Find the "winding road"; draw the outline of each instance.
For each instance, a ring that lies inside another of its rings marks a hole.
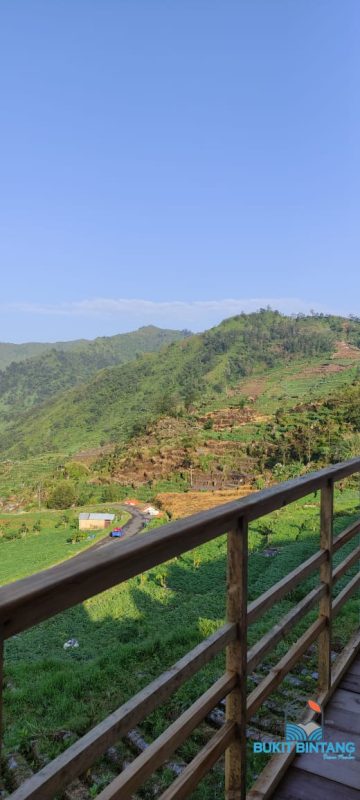
[[[122,527],[124,531],[124,535],[120,538],[113,538],[109,536],[110,531],[108,530],[104,537],[99,541],[87,548],[87,550],[98,549],[105,547],[112,546],[122,541],[139,533],[144,526],[144,523],[147,518],[139,509],[131,505],[125,504],[113,505],[112,508],[117,511],[124,511],[130,514],[131,518]]]

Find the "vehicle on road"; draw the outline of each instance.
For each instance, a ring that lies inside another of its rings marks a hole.
[[[110,533],[110,538],[120,538],[124,535],[124,531],[123,528],[119,527],[118,528],[114,528]]]

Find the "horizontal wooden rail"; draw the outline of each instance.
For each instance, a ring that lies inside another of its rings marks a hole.
[[[246,800],[270,800],[274,790],[290,765],[296,753],[294,744],[294,748],[288,753],[274,756],[267,764],[246,796]],[[319,696],[317,700],[321,707],[324,707],[328,702],[354,658],[359,651],[360,643],[360,633],[358,630],[353,636],[342,652],[338,657],[332,667],[331,682],[330,689],[325,693]],[[301,720],[302,723],[307,723],[314,720],[316,716],[316,712],[307,709]]]
[[[248,521],[254,520],[301,498],[323,487],[330,481],[338,481],[360,470],[360,457],[286,482],[208,511],[202,512],[168,524],[142,537],[124,542],[119,550],[107,548],[85,553],[40,573],[0,588],[0,622],[3,626],[5,639],[22,631],[82,601],[204,543],[235,527],[241,516],[246,516]]]
[[[336,583],[350,568],[352,566],[360,559],[360,545],[352,551],[333,571],[333,575],[332,584]]]
[[[341,548],[357,534],[360,533],[360,520],[358,519],[342,531],[338,536],[334,537],[333,542],[333,553],[337,552],[337,550]]]
[[[346,601],[351,597],[360,586],[360,573],[357,573],[352,579],[339,594],[335,598],[332,603],[332,613],[333,617],[337,615]]]
[[[248,623],[249,625],[256,621],[261,615],[288,593],[303,580],[315,571],[326,559],[326,552],[322,551],[316,553],[271,587],[248,606]]]
[[[296,623],[304,617],[316,604],[326,592],[326,586],[323,584],[313,590],[291,610],[277,623],[249,650],[247,663],[248,673],[252,671],[262,660],[266,653],[270,651],[292,630]]]
[[[252,717],[261,704],[282,681],[285,676],[299,660],[306,651],[326,626],[326,622],[325,618],[318,618],[308,629],[290,648],[285,656],[272,668],[267,676],[251,693],[248,697],[247,705],[248,719]]]
[[[151,774],[158,769],[187,738],[191,733],[219,702],[222,698],[226,697],[236,685],[237,678],[235,673],[227,673],[217,681],[171,725],[139,756],[97,796],[99,800],[129,800],[138,787],[142,785]]]
[[[226,749],[226,791],[229,796],[244,799],[245,753],[245,718],[250,719],[317,638],[323,642],[324,660],[330,665],[331,635],[331,611],[334,617],[360,585],[360,574],[356,575],[331,603],[331,585],[340,579],[360,558],[360,544],[335,568],[331,568],[333,554],[360,532],[360,519],[350,525],[336,537],[332,537],[332,499],[334,482],[360,471],[360,457],[285,483],[216,508],[169,524],[142,537],[123,542],[121,547],[87,552],[43,572],[0,588],[0,628],[4,640],[92,596],[228,532],[228,623],[194,649],[33,776],[11,795],[11,800],[48,800],[62,793],[65,787],[90,767],[106,750],[169,698],[171,694],[226,647],[227,651],[227,672],[199,698],[174,722],[98,796],[99,800],[127,800],[171,755],[188,737],[220,700],[227,696],[227,721],[162,796],[161,800],[176,800],[187,797]],[[320,549],[246,607],[247,523],[320,489],[322,493]],[[275,624],[246,654],[246,626],[253,623],[302,582],[320,568],[320,583]],[[246,677],[318,602],[319,616],[298,639],[246,699]]]
[[[229,746],[234,739],[236,732],[236,725],[232,722],[225,722],[221,729],[217,732],[164,793],[160,796],[159,800],[185,800],[217,761]]]
[[[34,800],[39,797],[43,800],[50,800],[73,780],[88,769],[98,757],[161,704],[165,702],[173,693],[207,663],[236,637],[236,625],[228,623],[194,648],[168,670],[149,684],[56,758],[25,782],[12,795],[12,800]]]

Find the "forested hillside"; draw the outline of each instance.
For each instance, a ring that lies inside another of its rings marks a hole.
[[[3,419],[13,418],[14,413],[23,411],[54,396],[58,393],[90,378],[100,369],[117,364],[121,364],[131,360],[143,353],[157,351],[163,346],[186,336],[188,332],[184,331],[163,330],[149,325],[134,332],[108,337],[101,337],[92,341],[80,340],[49,345],[0,345],[0,357],[2,348],[22,348],[18,350],[7,350],[18,358],[0,372],[0,413]],[[31,347],[43,349],[42,353],[20,361],[20,354],[31,353]]]
[[[294,373],[305,371],[312,363],[315,371],[309,378],[312,398],[316,398],[316,386],[320,397],[327,395],[339,384],[349,383],[355,379],[360,340],[360,320],[327,316],[285,317],[274,311],[263,310],[255,314],[237,316],[202,334],[191,336],[169,345],[159,354],[142,355],[134,361],[100,371],[89,381],[61,394],[52,400],[17,417],[15,424],[7,423],[0,440],[1,449],[10,456],[23,457],[56,450],[74,452],[80,448],[109,443],[120,445],[146,430],[147,425],[164,416],[177,417],[200,405],[203,409],[229,405],[229,396],[235,396],[235,405],[244,405],[252,394],[250,379],[260,378],[271,383],[271,377],[277,370],[294,368]],[[274,390],[272,405],[269,396],[266,409],[277,413],[282,406],[295,406],[296,394],[292,396],[284,383],[284,375],[279,375]],[[327,385],[322,387],[322,378],[317,376],[316,369],[324,370]]]

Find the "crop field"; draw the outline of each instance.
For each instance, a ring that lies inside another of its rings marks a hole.
[[[334,370],[335,364],[328,362],[324,365],[324,359],[312,361],[310,369],[308,362],[304,361],[269,371],[259,390],[259,394],[255,399],[255,406],[257,410],[265,414],[274,413],[281,403],[285,407],[289,407],[301,402],[309,402],[323,397],[330,393],[350,384],[358,374],[358,366],[345,362],[338,366],[338,371]],[[241,391],[249,387],[245,383],[238,386]]]
[[[39,758],[53,757],[149,682],[222,624],[225,618],[226,536],[213,541],[132,579],[9,640],[5,649],[5,749],[7,753],[18,750],[31,759],[35,748]],[[249,539],[249,602],[255,598],[318,549],[320,497],[318,493],[251,524]],[[19,540],[0,540],[0,583],[44,568],[78,551],[81,546],[67,544],[68,529],[54,526],[61,520],[61,513],[44,514],[44,528]],[[149,743],[222,674],[225,656],[220,655],[139,726],[141,736]],[[305,698],[316,692],[316,647],[308,655],[285,681],[287,698],[300,706]],[[316,583],[317,577],[311,576],[249,629],[249,644],[254,643]],[[359,623],[359,596],[354,595],[334,622],[333,649],[338,652]],[[283,697],[275,692],[250,723],[257,730],[270,730],[281,735],[283,720]],[[335,493],[335,530],[339,531],[359,514],[359,491],[350,487]],[[314,609],[249,678],[249,691],[317,615]],[[192,796],[195,800],[211,800],[223,797],[223,776],[221,761]],[[214,731],[205,721],[172,759],[180,764],[189,761]],[[115,774],[115,768],[103,760],[87,776],[89,797],[94,797]],[[162,770],[137,793],[138,798],[153,798],[174,778],[168,766]],[[264,757],[253,756],[249,740],[249,782],[260,771]],[[128,740],[116,745],[117,757],[126,762],[135,756]],[[354,541],[336,554],[336,564],[356,545]],[[80,647],[64,651],[64,643],[74,636]],[[338,593],[354,572],[354,566],[335,588]],[[30,528],[30,514],[16,516],[17,524],[25,518]],[[33,514],[31,520],[36,521],[40,515]],[[5,524],[8,518],[2,517],[0,524]]]
[[[62,453],[50,454],[34,457],[22,460],[9,460],[0,462],[0,493],[6,496],[14,492],[20,491],[30,486],[35,486],[43,481],[53,471],[61,464],[65,457]]]
[[[107,534],[107,530],[93,531],[78,531],[78,514],[83,508],[64,512],[53,511],[12,514],[0,514],[0,585],[22,578],[67,559],[93,544]],[[121,512],[116,514],[116,524],[120,525],[125,523],[130,516],[125,512]],[[103,506],[97,510],[105,510]]]

